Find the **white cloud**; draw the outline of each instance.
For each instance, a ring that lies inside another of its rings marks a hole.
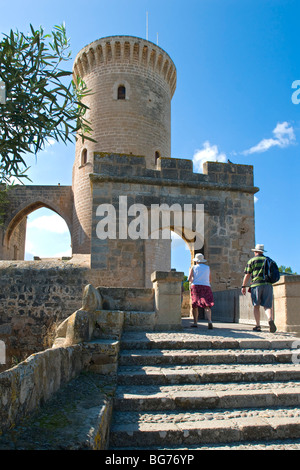
[[[56,140],[52,138],[49,138],[46,143],[46,147],[53,146],[56,142]]]
[[[36,229],[48,231],[61,234],[64,233],[68,233],[68,227],[66,223],[59,215],[55,214],[54,215],[46,216],[42,216],[35,219],[31,221],[28,221],[28,229],[34,228]]]
[[[193,158],[194,171],[197,172],[203,172],[203,163],[207,161],[227,162],[227,158],[225,153],[219,153],[218,147],[215,145],[211,145],[209,141],[207,141],[203,143],[203,148],[195,151]]]
[[[293,127],[287,122],[283,122],[277,124],[275,128],[272,132],[274,136],[273,138],[265,139],[261,140],[258,144],[243,152],[244,155],[247,155],[255,153],[259,153],[264,152],[275,146],[282,148],[286,147],[292,144],[295,140],[295,136]]]

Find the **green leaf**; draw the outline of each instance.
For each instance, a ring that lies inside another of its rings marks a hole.
[[[66,84],[67,77],[72,77],[72,72],[60,68],[60,62],[70,60],[70,40],[67,38],[65,24],[55,26],[50,34],[45,34],[42,26],[37,30],[30,24],[30,33],[26,35],[17,31],[11,30],[9,35],[4,35],[0,43],[0,77],[5,79],[7,86],[7,99],[6,104],[0,106],[0,160],[2,164],[2,169],[10,176],[19,176],[24,169],[19,165],[26,167],[26,153],[36,153],[43,148],[49,137],[66,143],[72,139],[77,140],[77,130],[81,138],[94,141],[90,136],[92,129],[84,117],[88,108],[83,102],[84,97],[91,93],[87,88],[84,82],[77,76],[76,85],[72,79]]]

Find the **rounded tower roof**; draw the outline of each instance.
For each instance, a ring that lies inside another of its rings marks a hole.
[[[88,74],[94,71],[95,68],[115,65],[120,67],[123,64],[131,64],[142,68],[146,68],[161,76],[169,86],[171,98],[175,92],[177,76],[176,68],[170,56],[161,48],[155,44],[147,40],[141,38],[130,36],[109,36],[97,40],[87,45],[76,55],[73,68],[73,73],[83,78]]]

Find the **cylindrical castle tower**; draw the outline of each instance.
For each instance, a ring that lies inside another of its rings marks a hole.
[[[155,169],[157,157],[171,157],[171,100],[176,88],[176,68],[168,54],[162,49],[153,43],[143,39],[129,36],[114,36],[100,39],[83,48],[76,56],[73,69],[74,76],[80,76],[85,82],[92,94],[84,99],[89,109],[87,116],[93,130],[92,137],[97,143],[87,141],[83,144],[79,139],[76,144],[76,153],[73,171],[74,213],[73,222],[73,253],[90,253],[90,247],[92,206],[89,175],[93,170],[93,156],[95,151],[145,156],[147,168]]]

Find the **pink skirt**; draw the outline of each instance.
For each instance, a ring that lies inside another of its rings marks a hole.
[[[202,308],[211,307],[214,305],[214,300],[212,291],[210,286],[196,285],[192,285],[191,288],[192,308],[196,308],[198,307]]]

